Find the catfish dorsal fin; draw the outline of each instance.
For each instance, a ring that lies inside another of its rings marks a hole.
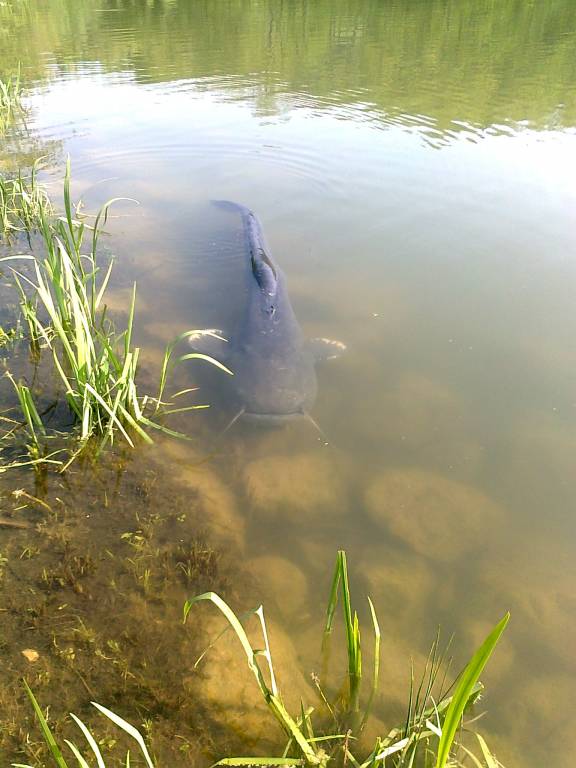
[[[276,273],[268,258],[264,255],[261,259],[257,260],[252,253],[251,262],[252,272],[257,282],[261,289],[271,296],[272,296],[276,293],[277,283],[277,278]]]

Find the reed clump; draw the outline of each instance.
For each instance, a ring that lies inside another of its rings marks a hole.
[[[30,254],[4,257],[1,261],[19,265],[12,270],[20,298],[20,306],[33,357],[38,361],[45,354],[51,358],[55,377],[63,387],[65,399],[75,424],[74,435],[80,442],[61,463],[64,469],[89,445],[94,446],[96,455],[118,435],[133,447],[136,438],[151,443],[150,431],[159,430],[178,435],[162,423],[163,417],[172,413],[206,407],[201,405],[178,407],[162,400],[168,372],[175,361],[201,358],[227,370],[211,358],[194,353],[174,358],[175,341],[167,347],[162,367],[157,395],[141,394],[137,382],[140,349],[134,346],[132,340],[136,299],[136,285],[132,291],[126,327],[119,332],[107,312],[105,297],[113,267],[112,258],[104,268],[100,263],[98,245],[111,207],[119,198],[108,201],[99,212],[92,226],[88,226],[72,204],[70,189],[70,164],[68,160],[64,184],[64,214],[54,217],[49,197],[39,187],[36,176],[27,184],[20,176],[9,188],[7,226],[14,229],[18,220],[26,231],[36,228],[40,234],[42,255]],[[31,453],[36,461],[42,457],[47,430],[35,404],[32,389],[23,381],[16,381],[12,376],[31,442]],[[195,333],[190,331],[181,335],[177,341]],[[27,264],[30,268],[26,274],[20,264]]]
[[[472,765],[482,768],[502,768],[483,737],[470,729],[470,711],[483,690],[479,678],[509,620],[507,613],[489,634],[452,685],[445,687],[443,680],[437,693],[439,674],[446,660],[435,641],[424,672],[418,684],[411,684],[405,720],[401,724],[378,736],[367,755],[359,755],[356,745],[370,715],[375,695],[380,685],[380,629],[373,603],[369,600],[374,643],[374,660],[368,676],[367,694],[363,695],[362,647],[358,616],[351,604],[345,553],[339,551],[326,616],[324,639],[325,648],[332,633],[338,602],[342,603],[348,665],[345,682],[335,697],[329,698],[318,679],[317,684],[318,702],[313,706],[302,704],[298,713],[288,713],[277,682],[263,607],[249,613],[257,615],[263,641],[259,648],[252,647],[241,620],[220,596],[212,592],[202,594],[186,602],[184,609],[184,622],[197,602],[209,601],[220,610],[238,639],[256,683],[271,715],[284,730],[288,741],[281,755],[264,757],[260,756],[230,757],[217,761],[216,766],[299,766],[303,768],[325,768],[329,765],[357,768],[412,768],[456,768]],[[156,767],[140,731],[109,709],[93,702],[98,711],[134,739],[148,768]],[[25,685],[51,754],[58,768],[70,768],[32,691]],[[70,715],[87,741],[89,749],[101,768],[106,768],[106,762],[94,736],[78,717]],[[86,768],[88,763],[79,746],[66,739],[65,743],[72,753],[79,768]],[[479,755],[473,752],[460,738],[467,733],[477,741]],[[129,753],[123,762],[127,766],[131,765]],[[16,768],[35,768],[19,764]],[[206,651],[195,664],[200,663]]]
[[[4,135],[15,120],[23,115],[22,96],[22,90],[20,74],[19,68],[15,75],[4,80],[0,78],[0,137]]]
[[[5,177],[0,174],[0,236],[9,240],[18,232],[29,233],[38,229],[43,219],[48,219],[54,214],[53,207],[46,189],[38,182],[39,159],[33,165],[29,176],[25,176],[21,171],[14,177]]]

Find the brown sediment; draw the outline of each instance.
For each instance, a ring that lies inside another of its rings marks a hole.
[[[416,372],[407,372],[400,375],[380,394],[378,412],[367,412],[363,426],[366,435],[373,435],[381,441],[384,435],[387,440],[394,440],[407,449],[420,449],[431,443],[447,439],[461,439],[467,435],[470,417],[461,396],[444,383]]]
[[[543,515],[541,511],[554,509],[558,520],[562,523],[563,510],[567,511],[566,517],[571,518],[576,492],[576,474],[574,470],[574,458],[576,454],[576,435],[570,421],[550,412],[531,411],[523,414],[521,420],[513,425],[504,445],[505,450],[499,458],[498,479],[505,493],[530,514],[532,523],[536,528],[540,522],[548,527],[548,515]]]

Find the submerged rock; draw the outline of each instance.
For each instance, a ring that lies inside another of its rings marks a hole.
[[[197,467],[192,469],[184,471],[177,476],[178,480],[193,490],[197,496],[201,518],[214,543],[227,546],[231,546],[243,551],[245,543],[245,521],[237,507],[234,496],[230,490],[218,477],[214,472],[206,468]]]
[[[246,746],[269,744],[282,738],[280,729],[266,705],[253,673],[249,668],[246,656],[238,638],[233,630],[229,629],[219,636],[228,625],[221,617],[206,617],[207,612],[198,610],[198,624],[206,638],[206,645],[214,643],[199,665],[196,674],[185,679],[185,684],[208,708],[210,714],[223,726],[242,738]],[[284,704],[292,716],[297,716],[300,710],[300,701],[311,702],[313,694],[301,671],[296,649],[287,634],[275,623],[267,621],[268,636],[276,681]],[[252,616],[244,625],[253,648],[264,649],[264,643],[258,617]],[[269,687],[270,677],[266,660],[262,655],[257,661]],[[192,623],[194,611],[187,620]],[[214,610],[213,606],[202,606]]]
[[[243,472],[245,489],[257,514],[273,517],[285,513],[298,524],[327,515],[331,517],[342,514],[346,510],[345,495],[345,485],[339,465],[333,458],[317,453],[306,453],[293,456],[272,456],[258,459],[249,463]]]
[[[484,494],[474,488],[448,479],[438,474],[412,469],[389,470],[376,478],[368,488],[366,494],[366,506],[368,514],[377,525],[386,528],[420,554],[445,562],[453,561],[484,544],[492,527],[503,515],[502,509]]]
[[[256,583],[253,591],[257,596],[257,600],[265,606],[274,605],[282,619],[288,620],[300,617],[305,612],[308,595],[308,584],[303,572],[293,563],[281,557],[275,556],[260,556],[247,561],[246,569],[254,578]]]

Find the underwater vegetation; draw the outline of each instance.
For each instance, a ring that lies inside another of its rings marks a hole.
[[[65,400],[73,420],[76,445],[63,449],[64,457],[48,452],[49,431],[35,403],[33,391],[27,383],[8,374],[16,390],[29,438],[28,452],[32,461],[59,464],[63,470],[90,444],[96,455],[119,435],[132,447],[136,438],[151,443],[150,431],[159,430],[177,435],[158,420],[173,413],[207,407],[202,405],[179,407],[162,400],[168,375],[175,362],[192,359],[202,359],[227,370],[213,359],[200,353],[191,353],[174,358],[175,345],[195,331],[184,332],[166,348],[157,395],[141,394],[137,382],[140,351],[132,342],[137,287],[133,287],[126,326],[121,332],[107,312],[105,295],[112,273],[113,259],[104,268],[100,266],[98,246],[111,207],[117,199],[108,201],[97,214],[93,225],[89,225],[70,199],[70,164],[68,160],[64,182],[64,214],[58,217],[46,192],[38,182],[36,164],[28,180],[20,174],[14,179],[0,179],[0,234],[7,238],[14,232],[37,233],[40,239],[40,252],[3,257],[0,261],[9,264],[19,293],[20,308],[27,334],[32,360],[38,364],[45,358],[51,360],[53,374],[63,388]],[[22,424],[14,422],[2,439],[11,438]],[[187,394],[189,389],[175,394],[174,398]],[[27,273],[21,265],[29,266]]]
[[[351,765],[355,768],[405,767],[419,765],[439,768],[474,765],[480,768],[498,768],[500,764],[491,752],[482,736],[470,730],[471,712],[483,689],[479,678],[509,620],[509,613],[490,632],[453,684],[447,687],[440,677],[446,661],[437,641],[433,645],[426,668],[419,683],[411,685],[406,717],[401,725],[377,737],[365,757],[359,757],[357,745],[369,718],[374,697],[380,682],[380,629],[373,604],[368,597],[374,636],[374,653],[366,701],[361,705],[363,671],[361,639],[358,614],[352,609],[345,552],[338,553],[326,615],[323,645],[323,656],[327,651],[333,629],[338,600],[342,602],[348,664],[346,679],[334,697],[329,694],[320,678],[313,676],[318,701],[317,708],[301,703],[299,712],[291,715],[284,703],[275,671],[271,642],[262,607],[248,613],[257,617],[261,633],[261,646],[254,648],[244,626],[246,616],[240,618],[217,593],[207,592],[185,602],[184,622],[195,604],[208,600],[220,610],[238,639],[256,683],[271,715],[280,725],[288,740],[282,755],[273,757],[252,756],[225,758],[215,764],[224,766],[302,766]],[[65,738],[60,745],[52,733],[45,714],[26,682],[25,687],[39,722],[45,741],[58,768],[70,768],[63,754],[64,743],[70,749],[79,768],[86,768],[89,764],[78,743]],[[155,763],[139,730],[108,708],[93,702],[96,709],[134,740],[148,768],[155,768]],[[72,718],[82,733],[99,768],[105,768],[106,764],[96,737],[78,717],[72,714]],[[479,758],[465,743],[466,735],[475,738],[482,752]],[[222,632],[196,662],[196,667],[221,637]],[[13,763],[14,768],[35,768],[29,764]],[[123,763],[127,767],[132,763],[129,749]]]

